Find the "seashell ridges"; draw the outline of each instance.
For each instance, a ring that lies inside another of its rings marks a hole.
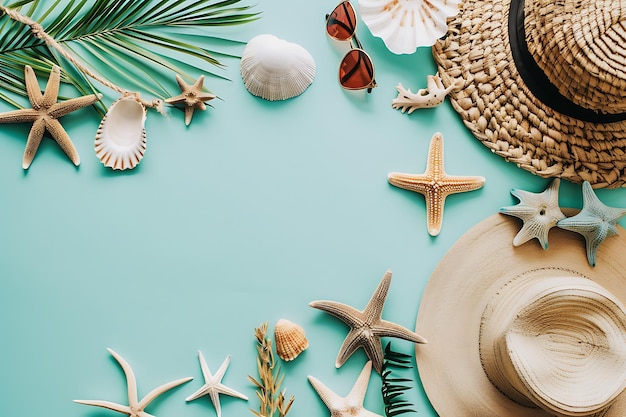
[[[95,139],[95,147],[96,155],[105,166],[117,170],[132,169],[140,162],[144,155],[146,148],[146,134],[145,129],[146,109],[135,97],[125,96],[113,102],[98,128]]]
[[[269,34],[256,35],[249,41],[243,52],[240,64],[240,72],[246,88],[252,94],[270,101],[283,100],[297,96],[303,93],[314,80],[316,71],[314,59],[308,51],[300,45],[283,40]]]
[[[416,51],[417,47],[424,46],[432,46],[436,40],[446,34],[448,29],[446,19],[458,13],[460,0],[406,0],[390,2],[389,0],[359,0],[358,2],[361,18],[368,27],[373,35],[382,38],[386,46],[394,54],[410,54]]]
[[[292,361],[310,345],[305,335],[304,329],[300,326],[286,319],[281,319],[275,324],[274,334],[276,350],[277,353],[280,358],[286,361]]]

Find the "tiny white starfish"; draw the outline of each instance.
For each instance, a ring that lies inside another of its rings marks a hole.
[[[308,379],[311,384],[331,413],[331,417],[383,417],[378,414],[374,413],[363,408],[363,404],[371,373],[372,366],[372,362],[368,360],[348,396],[342,398],[317,379],[309,375]]]
[[[511,194],[519,200],[519,204],[500,208],[500,213],[516,217],[523,221],[523,225],[513,240],[513,246],[519,246],[536,237],[545,251],[548,247],[548,234],[550,229],[556,226],[558,221],[564,219],[565,215],[560,210],[558,202],[558,193],[560,181],[557,177],[542,193],[537,193],[516,189],[511,189]]]
[[[136,378],[132,369],[128,363],[118,354],[109,348],[108,350],[121,366],[125,374],[127,383],[129,406],[122,405],[107,401],[95,400],[73,400],[77,403],[105,408],[129,415],[129,417],[154,417],[143,410],[160,395],[169,390],[193,379],[190,377],[180,379],[164,384],[152,390],[140,401],[138,399]]]
[[[186,401],[191,401],[208,394],[216,410],[218,417],[221,417],[221,408],[219,398],[219,394],[224,394],[243,399],[248,401],[248,397],[222,384],[221,381],[229,364],[231,356],[229,354],[218,370],[215,375],[212,375],[208,367],[201,351],[198,351],[201,367],[205,382],[203,386],[193,394],[186,398]]]

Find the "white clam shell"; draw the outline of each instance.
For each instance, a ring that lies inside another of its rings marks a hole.
[[[121,98],[112,103],[107,113],[101,122],[96,134],[95,143],[96,154],[104,165],[116,170],[133,169],[143,157],[146,149],[146,134],[145,130],[146,108],[135,98],[130,96]]]
[[[269,34],[264,34],[253,37],[248,43],[243,52],[240,65],[241,76],[248,91],[252,94],[271,101],[288,99],[302,94],[313,81],[316,73],[316,68],[314,60],[310,53],[300,45],[283,40]]]
[[[395,54],[410,54],[416,51],[417,47],[424,46],[432,46],[436,40],[446,34],[448,29],[446,21],[448,17],[455,16],[459,11],[460,0],[359,0],[358,4],[361,17],[373,35],[382,38],[387,48]]]

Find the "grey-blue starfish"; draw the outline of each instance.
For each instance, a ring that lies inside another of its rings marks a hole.
[[[564,219],[565,215],[560,210],[558,202],[558,193],[560,181],[557,177],[542,193],[537,193],[516,189],[511,189],[511,194],[519,200],[519,204],[500,208],[500,213],[520,218],[523,222],[523,226],[513,240],[513,245],[518,246],[536,237],[545,251],[548,247],[548,235],[549,231],[552,227],[556,226],[558,221]]]
[[[563,229],[576,232],[584,236],[586,243],[586,249],[588,261],[591,266],[595,266],[596,262],[596,255],[598,248],[605,239],[610,236],[618,235],[617,222],[622,216],[626,215],[626,208],[615,208],[607,206],[600,201],[593,190],[589,182],[585,181],[582,186],[583,194],[583,208],[577,215],[558,221],[557,226]]]

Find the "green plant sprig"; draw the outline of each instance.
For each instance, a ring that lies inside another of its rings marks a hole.
[[[266,322],[255,328],[255,335],[257,342],[257,364],[259,380],[251,376],[248,376],[249,380],[257,387],[256,394],[260,401],[259,411],[253,410],[249,410],[258,417],[273,417],[277,414],[280,417],[286,416],[295,399],[293,394],[287,402],[285,396],[280,389],[284,379],[279,366],[275,368],[276,364],[272,346],[272,342],[267,336],[268,323]]]
[[[388,342],[384,351],[384,360],[381,374],[382,384],[381,388],[386,417],[391,417],[410,412],[417,412],[412,408],[414,405],[401,397],[404,392],[412,388],[412,385],[405,385],[405,383],[413,383],[412,379],[408,378],[391,378],[392,369],[411,369],[411,356],[403,353],[397,352],[391,350],[391,342]]]

